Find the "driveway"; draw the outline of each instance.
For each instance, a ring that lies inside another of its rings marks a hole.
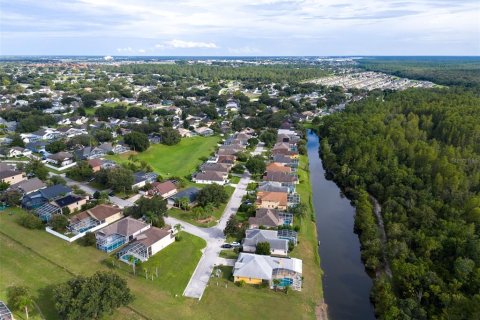
[[[265,146],[264,142],[259,142],[256,147],[254,151],[251,153],[253,156],[256,155],[261,155],[264,151],[265,153]]]
[[[214,267],[224,261],[219,261],[219,254],[221,250],[221,245],[225,242],[225,238],[223,231],[229,218],[236,213],[241,203],[243,197],[247,192],[247,187],[250,180],[250,173],[244,173],[227,205],[219,222],[217,225],[209,228],[201,228],[180,220],[170,217],[165,218],[166,223],[173,225],[178,223],[182,225],[185,231],[202,238],[208,243],[197,266],[183,294],[184,296],[198,299],[200,300],[208,283]]]

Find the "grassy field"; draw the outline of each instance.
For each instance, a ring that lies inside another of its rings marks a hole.
[[[140,160],[143,160],[150,164],[155,172],[165,177],[172,176],[177,176],[184,177],[193,173],[202,162],[201,158],[210,156],[220,139],[217,135],[210,137],[201,137],[183,138],[179,144],[172,146],[168,146],[161,144],[151,145],[147,151],[135,154],[135,157]],[[131,152],[119,155],[109,155],[106,157],[119,163],[127,162]]]
[[[216,224],[222,215],[228,202],[227,202],[216,208],[212,211],[210,215],[211,219],[207,222],[198,221],[198,217],[194,214],[192,210],[182,210],[177,208],[173,208],[169,209],[168,214],[173,217],[177,218],[190,223],[197,226],[204,227],[210,227]],[[225,189],[229,196],[229,200],[236,188],[230,186],[226,186]],[[194,185],[197,186],[199,185]]]
[[[70,244],[51,235],[42,230],[28,230],[18,225],[15,221],[17,215],[24,213],[19,209],[9,209],[0,213],[0,300],[6,300],[6,288],[12,285],[26,285],[32,288],[37,303],[46,319],[57,319],[52,298],[52,286],[67,280],[75,275],[90,275],[99,270],[112,270],[107,254],[92,247],[82,247],[74,243]],[[117,262],[114,270],[127,279],[129,285],[136,298],[129,308],[120,311],[111,317],[111,319],[142,319],[132,310],[136,310],[141,314],[145,314],[145,318],[159,319],[167,312],[174,312],[183,301],[190,301],[182,297],[183,291],[201,255],[200,251],[205,245],[205,240],[186,234],[182,234],[182,240],[173,244],[154,256],[144,267],[150,270],[158,266],[159,276],[152,281],[145,279],[141,270],[137,276],[133,276],[131,268],[124,264]],[[8,212],[16,212],[10,216]],[[20,313],[18,318],[23,319]]]

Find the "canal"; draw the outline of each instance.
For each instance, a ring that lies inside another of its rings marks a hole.
[[[350,320],[355,319],[364,320],[375,319],[373,307],[370,302],[369,297],[372,281],[365,271],[360,254],[360,243],[358,237],[354,232],[354,217],[355,211],[347,198],[343,197],[339,188],[333,181],[326,180],[325,173],[319,154],[319,138],[313,131],[308,130],[307,137],[307,147],[308,153],[313,202],[316,213],[317,234],[320,242],[319,251],[321,262],[321,267],[324,273],[323,278],[323,286],[325,302],[328,306],[329,320]]]

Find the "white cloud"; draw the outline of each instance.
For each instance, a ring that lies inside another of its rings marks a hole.
[[[138,49],[138,53],[146,53],[146,50],[144,49]]]
[[[171,48],[176,49],[181,49],[202,48],[215,49],[219,47],[214,43],[212,42],[202,42],[190,41],[186,41],[175,39],[174,40],[166,41],[160,44],[155,45],[156,48],[163,49]]]
[[[58,47],[44,46],[60,52],[73,44],[77,48],[97,47],[114,51],[118,43],[127,43],[133,48],[118,48],[117,52],[135,54],[144,48],[145,53],[160,49],[165,53],[190,52],[210,50],[216,54],[345,54],[383,54],[388,50],[409,48],[414,52],[429,48],[421,53],[442,54],[455,48],[445,45],[445,40],[461,40],[456,47],[459,53],[480,54],[479,31],[479,10],[478,0],[317,0],[184,0],[178,1],[156,0],[136,0],[134,4],[129,0],[51,0],[47,1],[23,0],[13,2],[1,10],[0,35],[5,41],[1,49],[10,48],[24,48],[26,53],[35,48],[31,43],[36,41],[40,44],[50,40]],[[349,50],[325,51],[335,47]],[[397,46],[400,39],[404,39],[401,46]]]
[[[118,51],[116,52],[123,53],[132,53],[135,51],[130,47],[126,47],[124,48],[119,48],[115,49]]]

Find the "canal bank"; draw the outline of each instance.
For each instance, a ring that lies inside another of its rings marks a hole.
[[[307,145],[310,179],[319,245],[319,251],[323,273],[322,283],[325,302],[328,306],[329,318],[333,320],[354,319],[364,320],[375,319],[373,306],[370,302],[369,297],[372,281],[365,271],[360,254],[360,243],[358,237],[354,232],[354,220],[355,210],[348,199],[343,196],[339,188],[334,182],[325,179],[325,173],[322,162],[319,156],[319,138],[313,131],[307,130]]]

